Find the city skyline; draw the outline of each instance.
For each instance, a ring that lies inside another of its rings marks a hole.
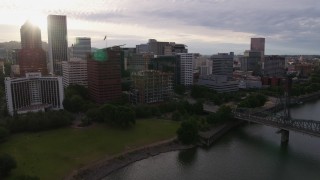
[[[83,0],[71,0],[67,2],[46,0],[42,1],[34,1],[4,0],[1,7],[0,31],[1,35],[0,42],[11,41],[19,41],[19,28],[28,18],[41,28],[42,41],[48,41],[46,16],[51,14],[66,15],[68,19],[68,37],[69,47],[74,41],[75,37],[92,37],[92,47],[103,48],[107,43],[102,39],[107,35],[108,46],[125,44],[129,47],[144,43],[153,38],[159,41],[166,41],[187,44],[190,52],[194,53],[198,52],[202,54],[215,54],[219,52],[228,52],[233,51],[237,54],[242,54],[246,50],[250,49],[250,37],[266,37],[266,54],[320,54],[319,47],[320,36],[317,32],[320,26],[319,2],[312,0],[302,1],[294,0],[281,2],[273,0],[267,2],[260,0],[228,0],[202,0],[198,1],[187,0],[144,1],[139,3],[127,0],[116,1],[112,0],[97,0],[88,2]]]

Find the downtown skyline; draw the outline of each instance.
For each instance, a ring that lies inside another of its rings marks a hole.
[[[108,46],[126,44],[128,48],[143,43],[153,38],[159,41],[167,41],[187,44],[190,52],[198,52],[202,54],[212,54],[233,51],[237,54],[243,54],[244,50],[250,49],[250,37],[266,37],[266,54],[290,54],[294,55],[309,54],[320,54],[319,46],[320,38],[318,31],[320,24],[320,5],[316,0],[308,0],[303,2],[296,0],[269,1],[255,0],[180,0],[146,1],[114,0],[94,0],[89,2],[84,0],[54,1],[47,0],[39,1],[4,0],[0,9],[0,31],[1,35],[0,42],[13,41],[20,41],[19,31],[22,24],[29,19],[41,28],[42,40],[48,42],[47,15],[54,14],[67,15],[68,41],[69,46],[74,43],[76,37],[92,37],[92,47],[103,48],[107,44],[103,39],[106,34]]]

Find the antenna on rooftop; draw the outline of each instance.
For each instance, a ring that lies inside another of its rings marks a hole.
[[[107,47],[107,36],[106,34],[103,40],[106,41],[106,49]]]

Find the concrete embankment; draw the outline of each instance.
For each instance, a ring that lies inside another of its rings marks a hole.
[[[112,157],[100,161],[77,170],[73,172],[69,176],[64,179],[69,180],[97,180],[101,179],[105,177],[111,173],[132,163],[153,156],[157,155],[161,153],[179,150],[188,149],[195,147],[194,145],[183,145],[178,142],[175,138],[149,145],[122,153]]]
[[[210,130],[205,132],[201,132],[199,133],[200,137],[200,145],[209,146],[213,144],[216,140],[220,138],[228,132],[234,128],[244,123],[243,121],[237,120],[237,121],[226,123],[210,129]]]

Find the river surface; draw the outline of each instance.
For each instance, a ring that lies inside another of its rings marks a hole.
[[[289,144],[282,147],[280,142],[281,136],[276,133],[278,129],[261,125],[253,124],[248,124],[237,128],[220,139],[209,148],[196,148],[188,150],[171,152],[165,153],[136,162],[128,166],[114,172],[103,180],[252,180],[320,180],[320,138],[313,137],[290,131]],[[293,118],[320,120],[320,100],[314,102],[310,102],[291,109],[291,114]]]

